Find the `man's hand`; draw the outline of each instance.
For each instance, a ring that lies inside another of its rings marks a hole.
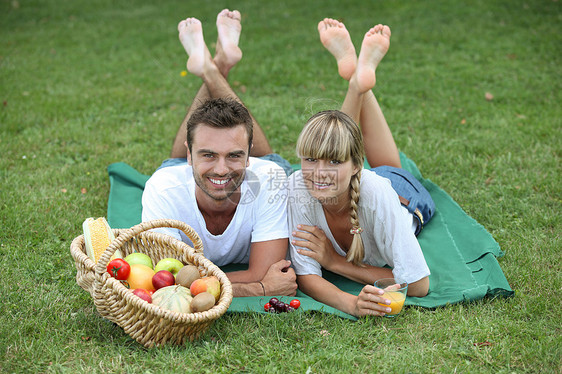
[[[291,262],[283,259],[271,265],[261,282],[264,286],[266,295],[271,296],[294,296],[297,290],[296,275],[293,269],[290,268]]]

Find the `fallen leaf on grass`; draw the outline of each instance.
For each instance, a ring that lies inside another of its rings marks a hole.
[[[62,188],[61,191],[62,193],[66,193],[67,191],[67,189],[66,188]]]
[[[492,346],[492,343],[488,341],[483,341],[485,342],[473,343],[474,346],[479,347]]]
[[[321,330],[320,333],[321,334],[319,335],[326,336],[332,335],[326,330]]]
[[[463,118],[460,122],[462,125],[466,124],[466,119]]]
[[[494,99],[494,97],[491,93],[487,92],[485,94],[485,99],[488,101],[490,101]]]
[[[87,193],[87,189],[83,187],[82,189],[81,187],[81,192],[82,194],[86,194]]]

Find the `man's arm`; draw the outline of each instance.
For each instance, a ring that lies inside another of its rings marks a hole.
[[[294,295],[296,292],[296,276],[293,269],[290,269],[290,261],[285,260],[288,244],[288,239],[277,239],[269,241],[259,242],[252,243],[248,269],[241,271],[231,272],[226,274],[229,278],[233,286],[233,293],[235,297],[250,296],[263,296],[265,288],[265,295]]]
[[[289,267],[291,262],[283,259],[271,265],[264,277],[261,281],[248,283],[233,283],[233,297],[258,296],[294,296],[297,290],[296,275],[293,269]]]
[[[248,270],[232,272],[227,274],[232,283],[245,283],[261,281],[264,277],[271,265],[285,258],[286,256],[288,245],[288,238],[252,243],[251,245]]]

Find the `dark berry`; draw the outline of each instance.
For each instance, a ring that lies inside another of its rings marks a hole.
[[[278,299],[274,297],[275,298],[271,298],[269,302],[270,305],[274,307],[276,307],[279,302],[279,300]]]
[[[286,305],[285,303],[280,301],[277,305],[276,308],[279,312],[285,312]]]
[[[269,313],[277,313],[276,309],[274,307],[270,307],[268,310]]]
[[[294,309],[293,307],[289,305],[290,306],[287,306],[286,310],[287,312],[291,312],[295,311],[295,307]]]

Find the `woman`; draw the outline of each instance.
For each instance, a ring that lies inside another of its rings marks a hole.
[[[401,282],[409,282],[408,295],[421,297],[427,294],[429,287],[429,271],[415,235],[431,217],[433,210],[431,197],[413,176],[401,169],[399,154],[385,119],[372,91],[376,81],[375,70],[389,48],[390,28],[378,24],[365,34],[360,54],[357,59],[349,34],[342,23],[327,18],[318,24],[322,43],[336,58],[340,75],[349,81],[349,88],[341,111],[327,111],[318,113],[308,120],[297,142],[297,152],[301,160],[301,170],[289,178],[289,229],[293,230],[291,240],[291,257],[300,289],[315,299],[352,315],[383,315],[390,311],[390,301],[381,297],[383,291],[371,285],[378,279],[394,277]],[[322,268],[366,285],[358,296],[344,292],[322,277]],[[364,156],[371,166],[382,166],[371,170],[363,170]],[[408,200],[416,201],[415,206],[399,196],[396,190]]]

